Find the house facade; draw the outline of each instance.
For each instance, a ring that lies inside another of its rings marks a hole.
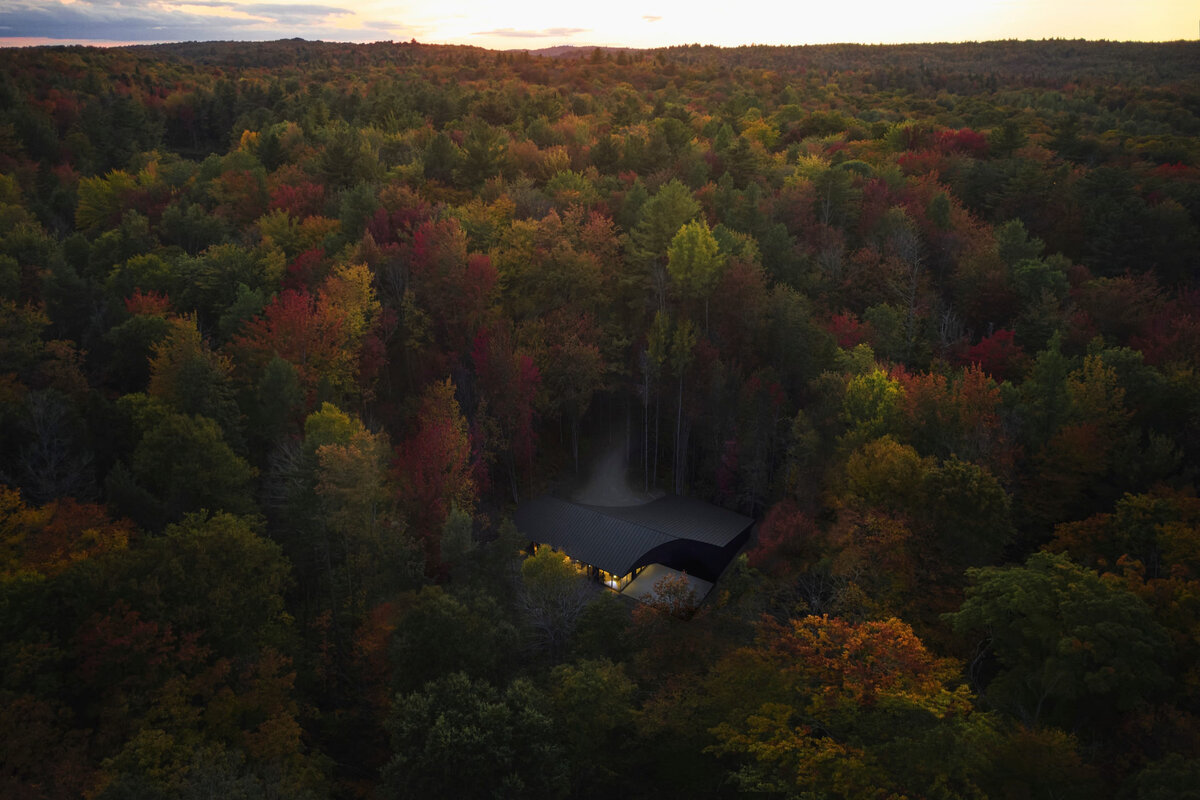
[[[545,495],[518,506],[514,519],[517,529],[536,546],[548,546],[565,554],[581,572],[619,592],[625,589],[649,566],[656,565],[691,576],[711,586],[746,542],[753,524],[752,518],[691,498],[668,495],[644,504],[631,506],[591,506]]]

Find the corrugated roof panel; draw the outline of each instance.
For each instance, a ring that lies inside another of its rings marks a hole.
[[[627,574],[640,559],[653,548],[678,539],[692,540],[720,547],[726,546],[753,523],[752,519],[692,498],[667,496],[639,506],[619,507],[584,506],[549,496],[543,496],[520,505],[513,517],[517,527],[533,541],[550,545],[585,563],[590,564],[617,575]]]
[[[622,520],[646,527],[675,538],[692,540],[723,547],[727,545],[754,523],[752,519],[732,511],[696,499],[674,495],[668,495],[645,504],[625,507],[585,507],[602,515]]]
[[[617,575],[627,574],[644,554],[655,547],[671,541],[672,537],[650,528],[603,514],[591,508],[543,495],[518,507],[514,519],[518,529],[535,541],[552,546],[583,562]]]

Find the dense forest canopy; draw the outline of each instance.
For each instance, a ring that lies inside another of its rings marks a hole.
[[[930,45],[556,50],[555,55],[416,44],[340,45],[295,41],[0,50],[0,794],[7,798],[529,797],[672,796],[768,791],[795,798],[1180,798],[1200,786],[1200,75],[1200,45],[1062,41]],[[752,541],[702,604],[669,580],[637,605],[589,584],[548,548],[529,556],[510,518],[515,504],[577,477],[615,433],[626,444],[632,485],[696,496],[759,519]]]

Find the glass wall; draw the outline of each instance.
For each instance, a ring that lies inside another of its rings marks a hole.
[[[541,544],[534,544],[534,552],[538,552],[543,548],[548,548],[554,552],[559,552],[565,561],[572,565],[580,574],[597,581],[614,590],[619,592],[629,585],[644,568],[640,567],[622,576],[618,576],[573,558],[549,545]]]

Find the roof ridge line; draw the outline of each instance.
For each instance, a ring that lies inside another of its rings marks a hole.
[[[603,509],[630,508],[637,508],[655,503],[664,498],[660,497],[643,504],[632,506],[599,506],[581,503],[569,500],[562,501],[601,516],[618,520],[623,523],[662,535],[677,541],[700,541],[695,539],[674,534],[663,529],[640,521],[634,521],[619,515],[606,513]]]

